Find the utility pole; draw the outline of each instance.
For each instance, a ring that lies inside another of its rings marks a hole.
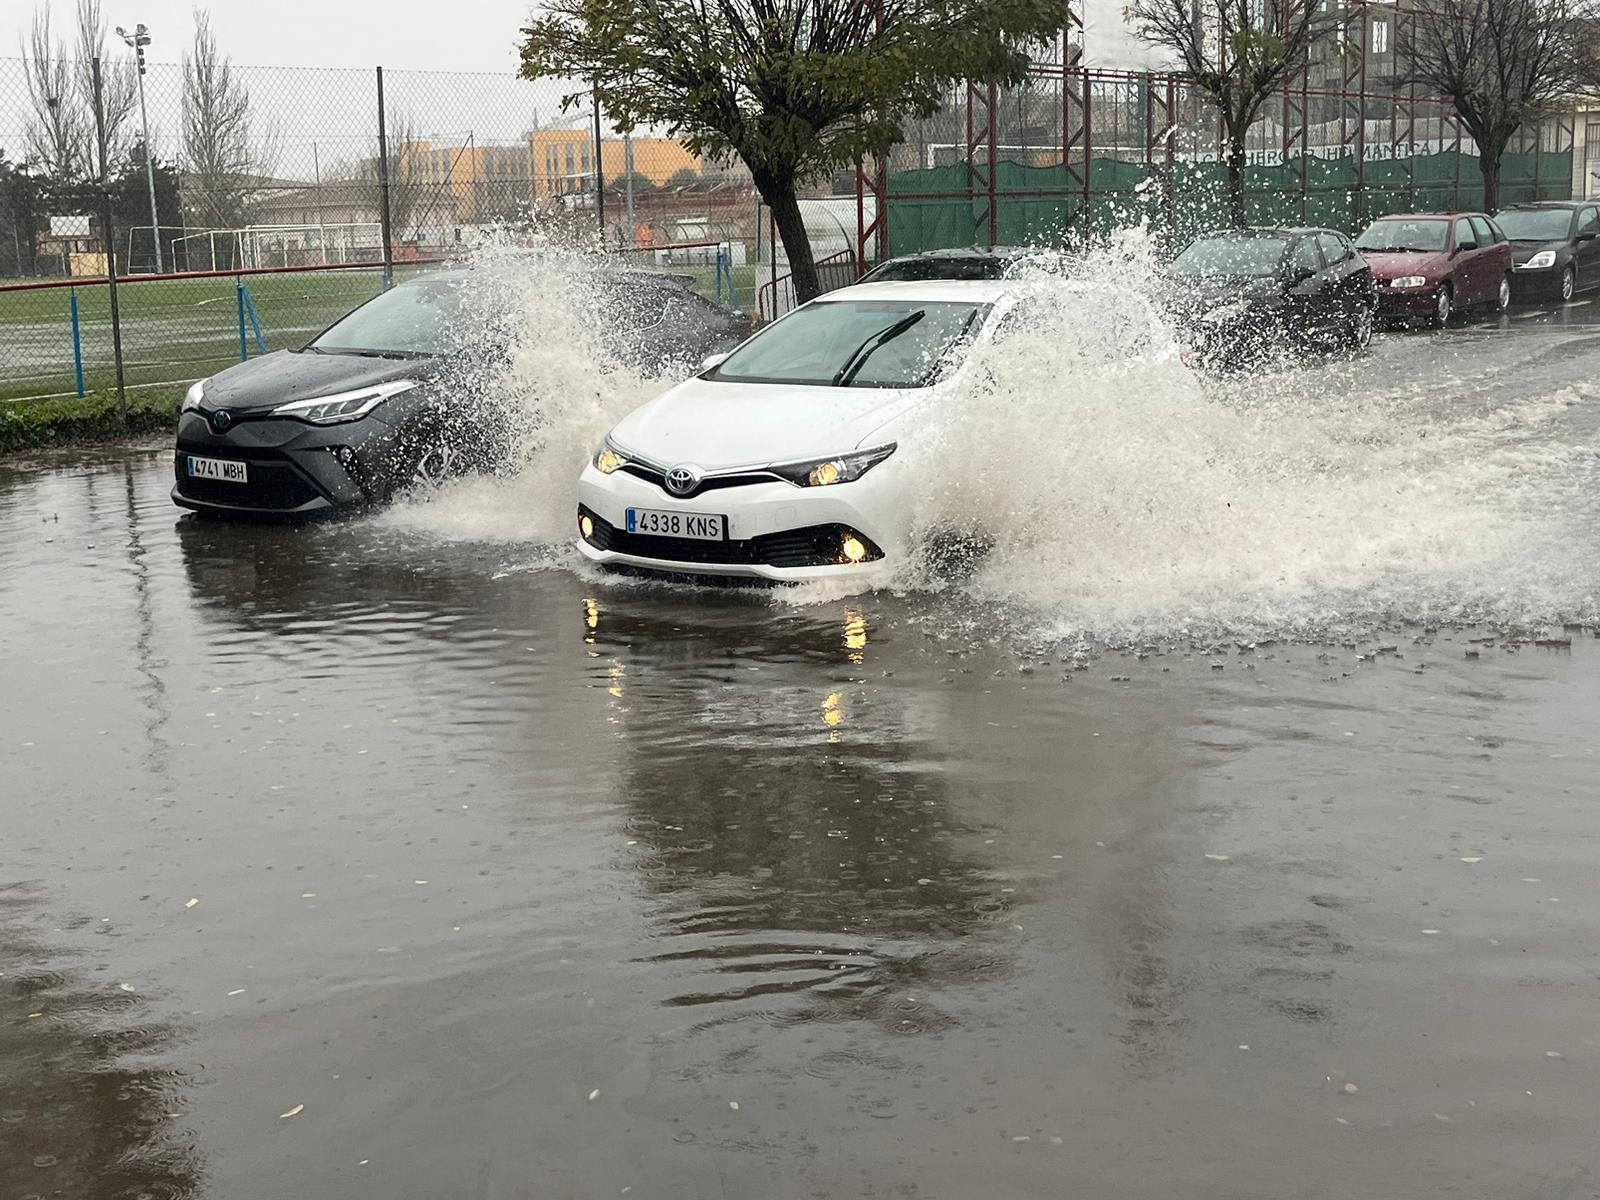
[[[140,106],[147,180],[152,226],[152,234],[155,251],[155,273],[163,273],[163,264],[153,159],[145,96],[144,79],[146,72],[145,48],[152,40],[146,24],[136,24],[134,33],[130,35],[120,26],[116,27],[116,33],[135,53],[137,69],[137,83]]]

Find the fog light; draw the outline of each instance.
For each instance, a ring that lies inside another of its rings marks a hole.
[[[355,459],[354,451],[349,446],[341,446],[335,451],[335,455],[340,464],[348,468],[351,466]]]
[[[592,519],[587,515],[580,515],[578,525],[581,536],[586,540],[590,540],[594,532],[594,525]]]
[[[859,563],[866,557],[867,553],[866,545],[856,536],[847,534],[842,541],[841,550],[845,561],[852,563]]]

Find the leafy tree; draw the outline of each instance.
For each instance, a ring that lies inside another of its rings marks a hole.
[[[886,152],[899,140],[905,120],[934,112],[945,89],[961,79],[1012,85],[1025,78],[1032,46],[1059,35],[1068,17],[1063,0],[666,0],[549,0],[522,33],[521,70],[525,77],[561,76],[586,81],[604,111],[625,132],[641,126],[663,127],[694,153],[714,158],[738,154],[771,210],[788,256],[797,298],[807,300],[819,293],[818,277],[797,198],[801,185],[837,169]],[[582,102],[591,92],[569,95],[568,106]]]
[[[145,146],[141,140],[130,147],[125,160],[108,183],[113,216],[113,227],[118,233],[120,244],[117,248],[118,254],[129,253],[131,258],[124,265],[124,270],[132,270],[137,263],[150,270],[154,269],[154,245],[143,236],[151,220],[149,186],[145,166]],[[179,209],[179,178],[176,163],[164,162],[158,156],[152,165],[155,184],[157,209],[164,226],[177,225]],[[130,253],[128,242],[128,231],[136,231]]]
[[[1498,209],[1502,159],[1513,137],[1524,127],[1534,127],[1558,102],[1567,101],[1593,79],[1598,51],[1595,26],[1600,10],[1591,0],[1417,0],[1410,54],[1416,79],[1448,98],[1477,145],[1487,211]]]
[[[615,195],[627,192],[631,181],[633,195],[639,196],[656,190],[656,185],[651,178],[636,170],[634,171],[621,173],[607,182],[607,190]]]
[[[42,219],[41,184],[25,166],[10,162],[4,149],[0,149],[0,277],[16,277],[35,274],[36,270],[37,237]]]
[[[684,167],[673,173],[666,182],[665,188],[671,190],[697,190],[703,187],[705,182],[703,175],[698,171],[692,168]]]
[[[1321,35],[1338,27],[1340,6],[1319,0],[1132,0],[1125,15],[1142,38],[1179,56],[1185,74],[1220,114],[1227,145],[1227,165],[1231,220],[1239,228],[1246,223],[1244,180],[1247,134],[1270,97],[1292,76],[1306,67],[1312,45]]]

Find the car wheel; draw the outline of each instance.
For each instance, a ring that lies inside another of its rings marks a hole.
[[[411,478],[409,482],[411,486],[435,490],[443,485],[453,472],[455,457],[453,450],[447,445],[436,445],[424,451],[413,467]]]
[[[1373,335],[1376,318],[1374,310],[1364,303],[1359,305],[1347,330],[1342,339],[1345,345],[1355,350],[1364,350],[1370,345]]]
[[[1570,264],[1564,269],[1560,283],[1560,297],[1563,302],[1568,302],[1572,300],[1577,290],[1576,270],[1574,264]]]
[[[1511,284],[1509,276],[1502,276],[1498,286],[1497,294],[1492,306],[1492,311],[1496,313],[1503,313],[1509,308],[1511,300]]]
[[[1453,294],[1450,286],[1447,282],[1440,287],[1437,295],[1433,317],[1433,324],[1437,327],[1442,328],[1446,326],[1453,312]]]

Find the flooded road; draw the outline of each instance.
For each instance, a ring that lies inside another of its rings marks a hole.
[[[170,507],[167,448],[68,454],[0,470],[0,1197],[976,1197],[1600,1196],[1600,796],[1600,650],[1570,579],[1594,561],[1592,541],[1510,591],[1548,601],[1549,625],[1452,624],[1417,610],[1321,645],[1272,636],[1162,637],[1119,651],[1054,640],[1005,604],[912,592],[793,602],[587,579],[528,546],[386,517],[302,529],[205,524]],[[1386,338],[1369,369],[1414,360],[1455,372],[1457,393],[1515,374],[1532,397],[1600,370],[1600,333],[1576,327],[1515,335],[1465,331],[1420,350]],[[1593,436],[1593,415],[1576,402],[1555,435],[1570,448]],[[1569,475],[1573,522],[1594,498]]]

